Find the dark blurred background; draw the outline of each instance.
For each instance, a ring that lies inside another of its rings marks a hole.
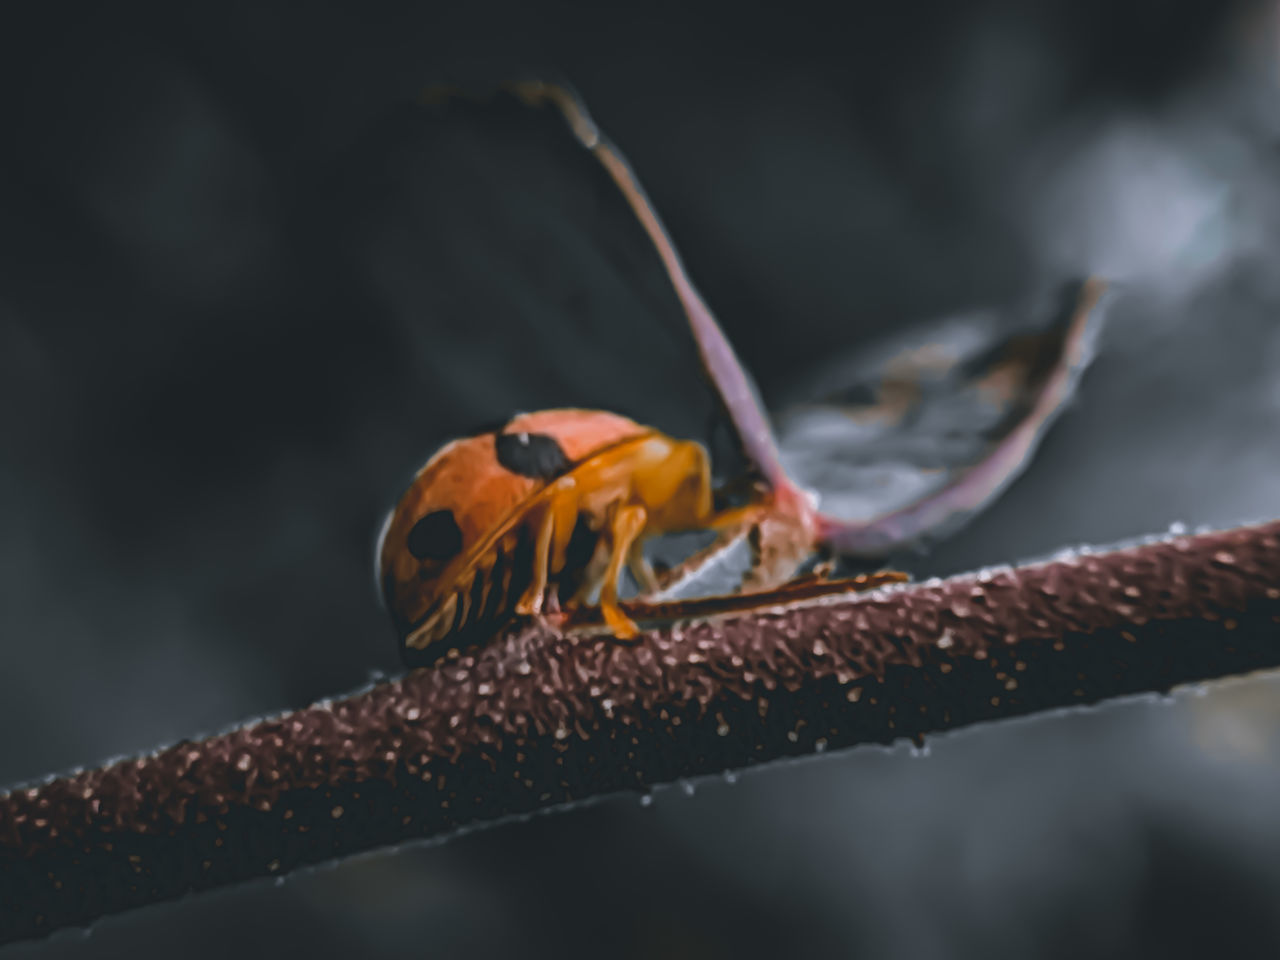
[[[382,516],[433,446],[476,421],[563,402],[611,406],[691,436],[704,429],[712,406],[694,374],[675,303],[643,242],[567,138],[550,142],[514,123],[440,129],[407,145],[395,131],[396,107],[426,83],[540,73],[570,79],[639,171],[699,283],[770,400],[796,390],[828,355],[1092,269],[1124,280],[1095,364],[1031,468],[987,514],[912,566],[923,577],[1186,525],[1225,524],[1280,515],[1280,191],[1279,20],[1273,3],[1140,1],[936,3],[714,10],[664,2],[618,9],[508,3],[493,7],[246,3],[9,11],[0,34],[0,657],[0,784],[144,750],[352,689],[399,662],[372,584],[372,543]],[[866,749],[630,797],[134,913],[11,952],[26,957],[246,956],[987,957],[1276,956],[1280,936],[1280,683],[1261,675],[1180,694],[939,736],[924,751]]]

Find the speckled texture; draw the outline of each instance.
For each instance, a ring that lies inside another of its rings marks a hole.
[[[1003,568],[947,580],[648,633],[629,645],[605,638],[568,640],[536,631],[508,637],[475,655],[282,717],[257,722],[228,733],[0,797],[0,943],[26,938],[147,903],[297,867],[562,802],[856,743],[885,742],[979,722],[1280,665],[1280,521],[1015,569]]]

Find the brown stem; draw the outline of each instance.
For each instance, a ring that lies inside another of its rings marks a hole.
[[[633,643],[590,637],[569,639],[535,629],[507,636],[472,655],[291,714],[254,722],[226,734],[0,795],[0,943],[33,937],[122,910],[415,838],[579,799],[735,768],[776,758],[926,733],[1280,665],[1280,521],[1041,563],[702,621],[643,634]]]

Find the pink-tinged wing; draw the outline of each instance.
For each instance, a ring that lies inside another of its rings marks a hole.
[[[799,405],[779,415],[782,458],[795,481],[820,496],[819,536],[826,547],[845,556],[876,558],[919,541],[944,535],[991,502],[1027,466],[1047,428],[1071,397],[1092,356],[1092,346],[1104,315],[1105,283],[1089,278],[1055,294],[1056,303],[1025,306],[1018,310],[957,318],[930,331],[914,331],[910,345],[893,346],[853,373],[846,387],[816,404]]]
[[[624,156],[599,131],[582,102],[567,88],[535,82],[515,86],[515,92],[530,104],[552,103],[561,110],[578,140],[594,154],[616,184],[655,247],[685,313],[706,372],[736,430],[741,449],[773,491],[775,511],[769,524],[756,531],[776,556],[771,570],[751,570],[765,589],[774,584],[819,546],[848,556],[878,558],[908,544],[943,535],[992,501],[1026,466],[1050,423],[1068,400],[1091,357],[1091,345],[1101,320],[1104,283],[1096,278],[1073,284],[1053,304],[957,319],[933,331],[914,331],[910,343],[862,353],[863,363],[837,366],[831,389],[815,391],[823,399],[783,410],[778,438],[747,373],[688,274],[660,218]],[[678,575],[664,595],[698,589],[722,565],[721,577],[741,568],[741,544],[731,535],[684,565],[691,579]],[[815,514],[803,490],[816,494],[824,512]]]

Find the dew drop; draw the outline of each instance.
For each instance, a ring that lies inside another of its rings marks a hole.
[[[651,793],[642,793],[639,799],[640,806],[647,808],[653,805],[653,797]]]
[[[725,771],[723,775],[724,781],[728,784],[736,784],[738,780],[738,774],[733,771]]]
[[[691,797],[695,794],[695,785],[690,781],[685,780],[681,782],[681,787],[685,795]]]

